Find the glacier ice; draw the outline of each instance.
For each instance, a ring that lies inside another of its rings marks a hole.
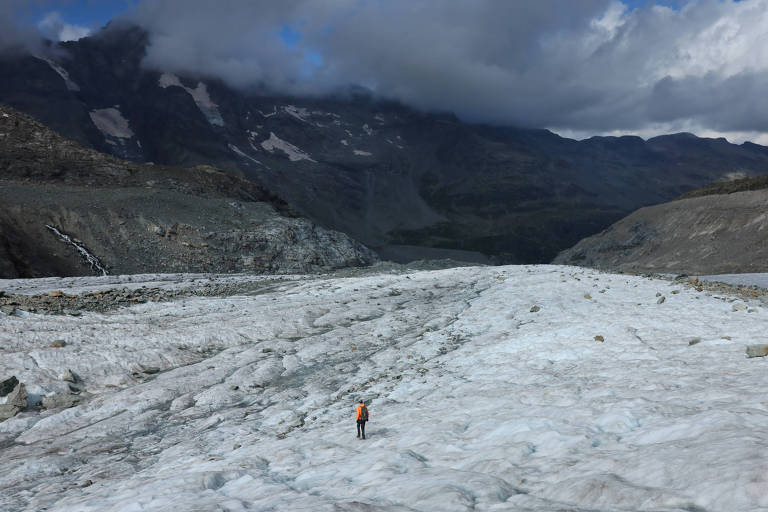
[[[0,424],[0,510],[68,511],[199,510],[672,510],[748,511],[768,508],[768,473],[764,453],[768,432],[768,401],[765,397],[766,359],[745,359],[744,345],[766,335],[768,311],[758,303],[753,313],[732,310],[732,304],[686,288],[657,305],[656,293],[669,289],[668,281],[560,266],[511,266],[285,277],[249,295],[213,298],[195,296],[76,317],[29,314],[0,317],[0,378],[13,374],[40,395],[67,391],[59,376],[68,368],[81,377],[88,397],[71,409],[24,413]],[[5,292],[39,293],[55,289],[81,294],[126,282],[125,276],[0,281]],[[192,287],[211,281],[265,280],[269,277],[185,275],[136,277],[135,286]],[[360,397],[371,402],[367,441],[355,439],[354,404]],[[160,369],[152,375],[136,372],[138,365]],[[688,344],[692,337],[721,342]],[[50,347],[59,338],[67,345]]]

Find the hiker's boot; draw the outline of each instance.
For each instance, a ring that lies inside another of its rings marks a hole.
[[[357,438],[360,438],[361,437],[359,433],[357,434]]]
[[[364,440],[366,439],[364,434],[362,437],[363,441]]]

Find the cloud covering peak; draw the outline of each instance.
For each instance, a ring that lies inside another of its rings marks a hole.
[[[726,132],[768,132],[768,104],[761,98],[768,85],[768,0],[692,0],[678,9],[653,4],[633,11],[621,2],[606,0],[564,2],[557,0],[519,0],[514,2],[445,0],[438,3],[424,0],[331,0],[320,2],[305,0],[262,1],[230,0],[216,6],[204,0],[157,0],[142,3],[132,16],[152,33],[147,64],[163,70],[207,72],[240,87],[261,83],[277,90],[301,94],[321,94],[352,84],[366,86],[378,94],[422,108],[452,111],[470,121],[550,127],[579,133],[621,131],[692,129]],[[278,36],[282,27],[296,34],[292,42]]]
[[[322,0],[224,0],[215,3],[204,0],[143,0],[125,17],[150,31],[150,44],[144,65],[163,71],[214,75],[237,87],[265,86],[275,91],[296,94],[325,94],[356,85],[367,87],[380,96],[428,110],[450,111],[469,121],[551,128],[570,135],[631,132],[643,134],[677,131],[729,135],[732,139],[755,138],[768,132],[768,103],[762,99],[768,83],[768,0],[693,0],[673,2],[674,8],[648,1],[636,10],[617,0],[516,0],[510,3],[493,0]]]
[[[89,28],[67,23],[64,20],[58,11],[51,11],[44,16],[42,20],[37,24],[40,31],[54,41],[67,41],[78,40],[89,35],[91,31]]]

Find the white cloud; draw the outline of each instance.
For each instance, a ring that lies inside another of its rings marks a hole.
[[[42,41],[38,31],[32,27],[18,23],[18,12],[22,8],[23,4],[22,0],[2,0],[0,3],[0,55],[9,52],[27,51],[38,52],[42,46]]]
[[[89,28],[77,25],[69,24],[64,21],[60,13],[56,11],[51,11],[44,16],[42,20],[38,23],[38,28],[48,37],[54,40],[61,41],[74,41],[90,35],[91,31]]]

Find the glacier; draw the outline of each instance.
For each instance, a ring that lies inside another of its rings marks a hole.
[[[321,275],[271,276],[159,275],[0,281],[4,292],[86,294],[123,285],[192,289],[209,282],[252,282],[252,292],[227,297],[185,297],[78,316],[26,314],[0,315],[0,379],[16,375],[34,397],[68,390],[62,376],[69,370],[82,379],[81,404],[67,409],[29,410],[0,424],[0,511],[297,510],[357,511],[508,510],[535,511],[754,511],[768,509],[768,400],[765,389],[768,360],[745,357],[744,345],[766,340],[768,309],[758,300],[701,291],[677,281],[605,273],[570,266],[459,267],[433,271],[382,268]],[[371,416],[364,442],[355,438],[355,402],[368,400]]]

